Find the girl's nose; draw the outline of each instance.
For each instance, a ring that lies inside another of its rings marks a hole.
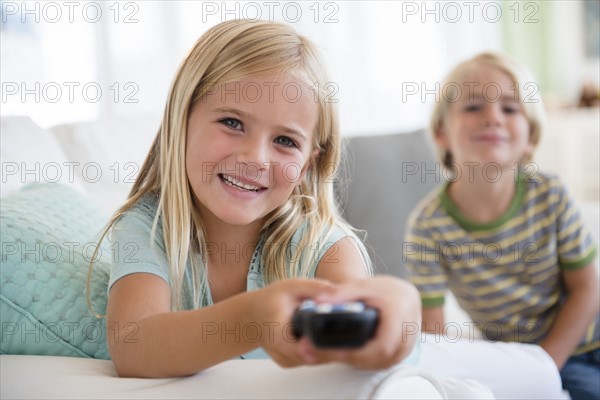
[[[261,170],[268,168],[269,162],[269,155],[268,143],[262,138],[256,137],[258,138],[249,138],[242,144],[238,150],[236,158],[237,158],[237,162],[241,163],[252,169]]]

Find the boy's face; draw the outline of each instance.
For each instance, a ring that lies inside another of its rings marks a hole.
[[[232,82],[214,89],[193,107],[188,121],[186,144],[186,171],[193,192],[200,205],[206,223],[215,222],[238,226],[253,224],[262,224],[262,219],[278,207],[285,203],[306,172],[312,152],[313,131],[316,125],[318,114],[318,106],[309,87],[293,78],[271,77]]]
[[[495,163],[503,169],[513,167],[533,150],[529,138],[530,126],[519,99],[517,84],[523,89],[524,82],[514,83],[507,74],[493,67],[483,66],[470,73],[460,85],[461,93],[449,106],[448,111],[441,128],[436,134],[436,142],[442,148],[451,152],[453,160],[462,169],[465,163],[480,163],[474,165],[482,168],[491,163]]]

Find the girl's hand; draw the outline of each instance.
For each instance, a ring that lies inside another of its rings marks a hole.
[[[419,335],[418,328],[421,317],[421,302],[417,291],[410,283],[388,276],[380,276],[354,281],[340,285],[329,296],[323,295],[321,299],[328,302],[337,303],[351,301],[361,301],[379,310],[379,324],[374,338],[367,342],[364,347],[358,349],[344,350],[323,350],[317,349],[306,339],[300,340],[300,357],[305,363],[316,364],[337,361],[346,363],[362,369],[383,369],[388,368],[398,363],[409,355],[413,348]]]
[[[336,287],[328,281],[315,279],[290,279],[276,282],[257,292],[250,309],[254,310],[253,320],[258,325],[260,334],[260,345],[271,358],[282,367],[292,367],[306,364],[307,360],[303,350],[308,339],[297,340],[292,334],[292,322],[293,314],[303,301],[307,299],[312,299],[316,301],[323,301],[322,299],[333,294]]]

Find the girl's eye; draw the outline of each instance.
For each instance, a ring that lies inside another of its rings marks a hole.
[[[242,128],[243,128],[243,126],[240,120],[233,118],[224,118],[218,121],[220,122],[220,123],[232,129],[238,130]]]
[[[480,110],[480,105],[476,104],[470,104],[466,106],[465,107],[465,111],[470,112],[474,112]]]
[[[275,139],[275,143],[282,145],[286,147],[297,147],[296,143],[293,140],[286,136],[279,136]]]

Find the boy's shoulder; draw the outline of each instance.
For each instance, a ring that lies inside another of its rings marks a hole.
[[[422,222],[429,221],[441,212],[444,212],[440,198],[441,193],[445,190],[446,185],[440,185],[432,190],[422,199],[418,202],[416,206],[410,214],[408,220],[408,226],[420,225]]]
[[[532,174],[523,173],[522,180],[527,191],[534,191],[539,193],[537,194],[547,194],[545,195],[559,194],[565,191],[565,186],[558,175],[537,171]]]
[[[408,220],[407,227],[423,226],[430,226],[432,219],[449,217],[441,198],[443,193],[447,189],[447,184],[442,184],[432,190],[422,199],[419,202],[410,214]],[[534,193],[534,198],[536,198],[536,202],[551,198],[560,198],[565,194],[566,190],[565,186],[557,175],[539,171],[531,172],[525,170],[520,177],[526,192]]]

